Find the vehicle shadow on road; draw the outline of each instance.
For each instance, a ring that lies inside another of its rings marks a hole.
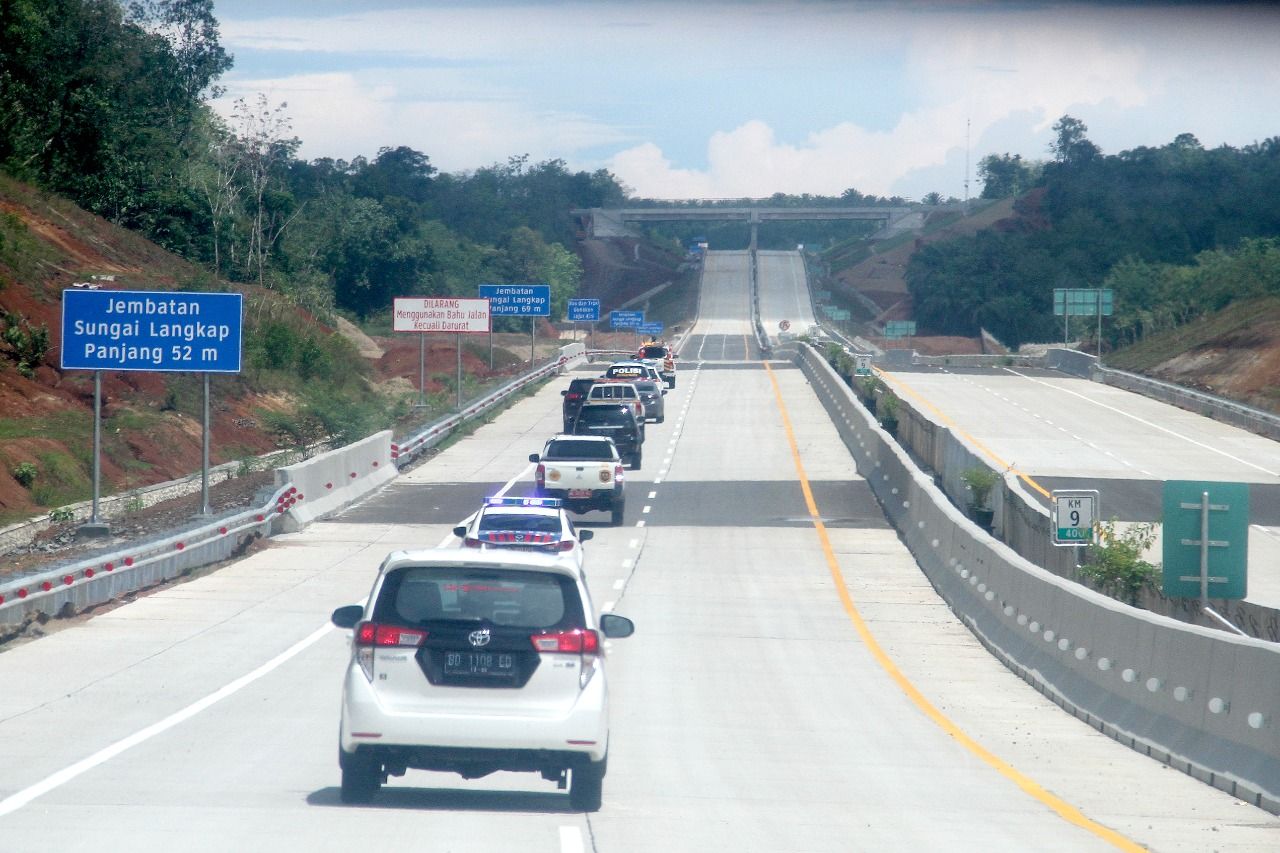
[[[369,803],[356,805],[341,802],[339,787],[333,786],[314,791],[305,798],[308,805],[324,807],[502,812],[513,813],[577,813],[571,806],[567,792],[545,792],[470,790],[451,788],[423,788],[384,786]]]

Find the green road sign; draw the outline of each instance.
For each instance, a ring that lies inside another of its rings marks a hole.
[[[872,357],[870,354],[854,354],[855,364],[855,369],[854,374],[862,376],[871,375],[872,371],[871,367]]]
[[[1240,483],[1181,481],[1166,481],[1163,490],[1163,591],[1166,596],[1185,598],[1206,598],[1243,599],[1247,593],[1247,554],[1249,519],[1249,485]],[[1202,563],[1207,582],[1202,586]]]
[[[1052,541],[1054,545],[1079,545],[1092,543],[1095,539],[1094,524],[1099,517],[1099,492],[1095,490],[1054,490],[1051,494],[1051,516],[1054,521],[1053,527],[1054,533]]]
[[[883,335],[887,338],[897,338],[914,336],[916,333],[916,321],[886,321]]]
[[[1100,314],[1110,317],[1113,313],[1113,293],[1112,289],[1056,288],[1053,291],[1055,316],[1094,316]]]

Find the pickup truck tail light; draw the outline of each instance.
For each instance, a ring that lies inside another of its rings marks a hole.
[[[546,470],[544,464],[538,464],[535,470],[535,480],[538,488],[541,490],[545,488],[545,480]]]
[[[614,476],[615,482],[623,482],[624,478],[624,471],[623,467],[621,463],[615,465]]]

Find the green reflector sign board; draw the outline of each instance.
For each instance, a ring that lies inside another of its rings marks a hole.
[[[1113,316],[1113,289],[1055,288],[1053,292],[1054,316],[1094,316],[1100,313],[1105,316]]]
[[[1249,519],[1249,486],[1241,483],[1185,481],[1166,481],[1163,490],[1163,592],[1168,597],[1199,598],[1201,594],[1203,495],[1208,492],[1208,546],[1203,555],[1207,559],[1208,597],[1219,599],[1244,599],[1247,593],[1247,554]]]

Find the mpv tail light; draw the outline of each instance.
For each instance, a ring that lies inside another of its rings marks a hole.
[[[540,652],[589,654],[593,655],[598,653],[600,644],[599,635],[596,631],[589,629],[574,629],[558,632],[532,635],[531,640],[535,649]]]
[[[374,675],[374,648],[418,648],[424,643],[428,635],[425,631],[389,625],[382,625],[366,621],[358,624],[355,629],[356,658],[367,679],[372,682]]]
[[[539,652],[570,654],[580,655],[579,681],[581,688],[585,688],[595,673],[597,656],[600,652],[600,635],[593,629],[572,629],[564,631],[531,635],[531,641],[534,648]]]

